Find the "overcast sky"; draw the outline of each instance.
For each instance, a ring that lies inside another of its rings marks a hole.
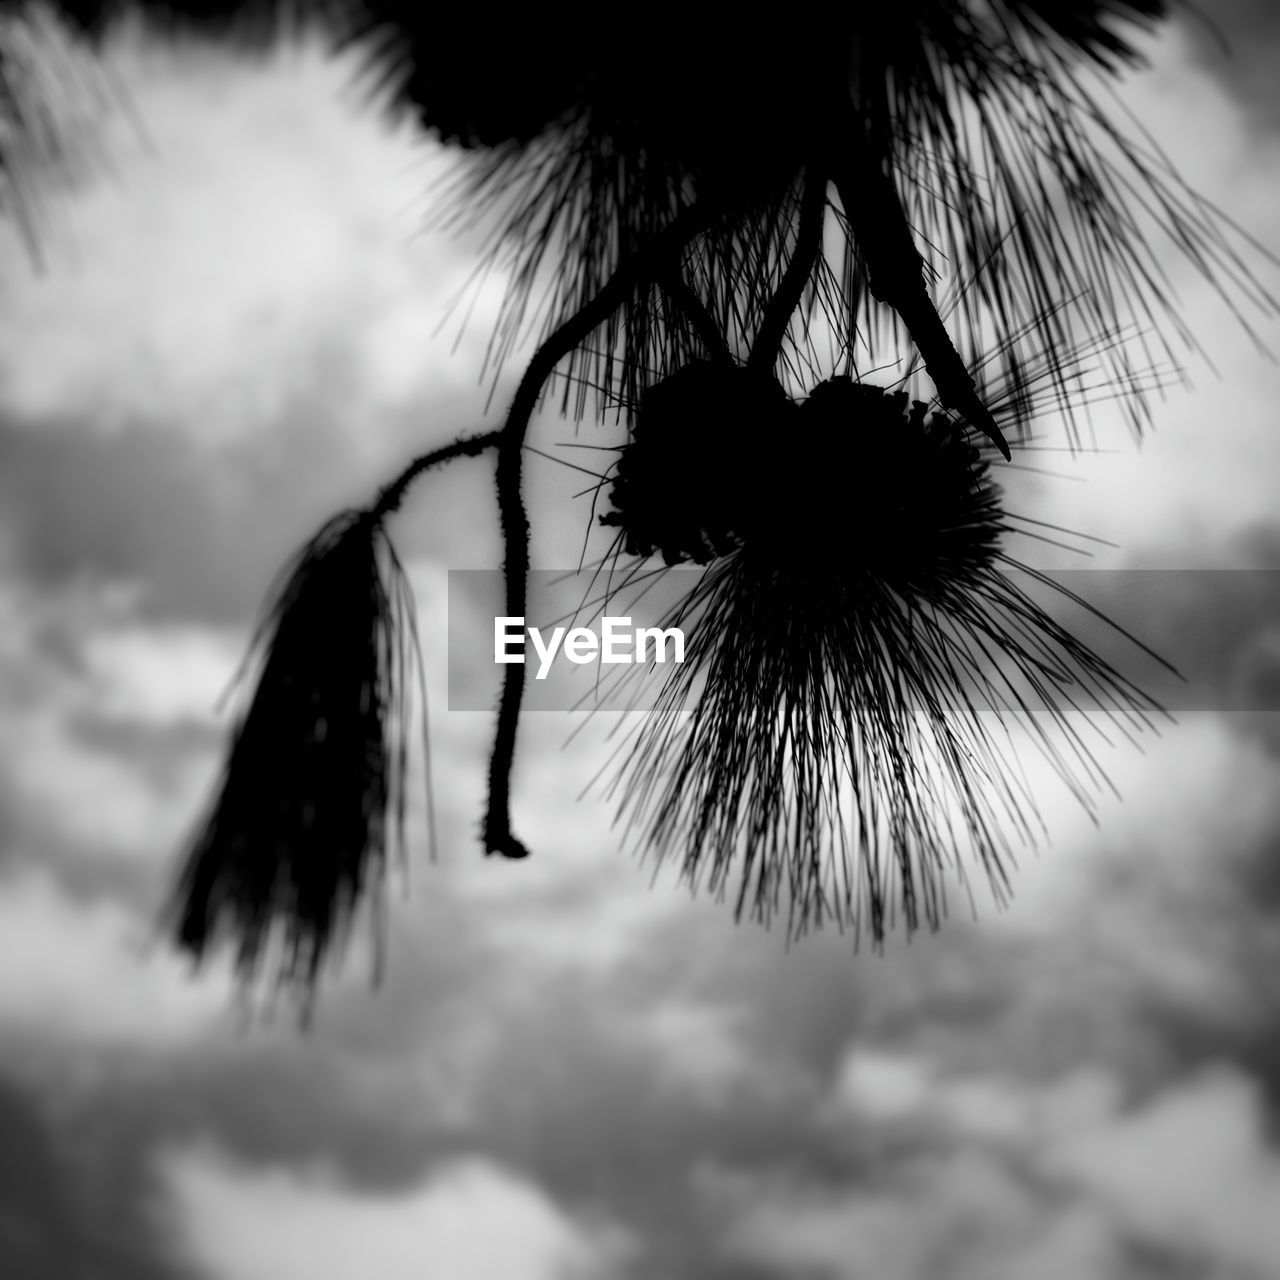
[[[445,313],[475,264],[471,246],[419,231],[446,161],[407,130],[387,130],[351,90],[353,67],[310,50],[250,65],[208,50],[117,49],[144,132],[109,121],[99,164],[54,200],[42,273],[11,227],[0,229],[0,1271],[21,1280],[319,1280],[804,1277],[826,1280],[1066,1280],[1176,1276],[1265,1280],[1280,1257],[1280,925],[1280,728],[1254,695],[1280,668],[1277,611],[1209,587],[1166,592],[1145,607],[1151,641],[1197,639],[1219,666],[1218,705],[1106,760],[1122,799],[1104,803],[1098,825],[1045,790],[1051,846],[1017,870],[1015,903],[871,955],[832,935],[791,948],[621,854],[607,803],[576,799],[602,758],[598,731],[560,750],[572,721],[549,713],[526,719],[515,800],[518,829],[537,854],[522,866],[483,860],[477,845],[490,717],[446,710],[446,570],[492,566],[500,552],[486,461],[416,489],[394,529],[417,589],[429,675],[442,859],[415,859],[409,897],[393,908],[389,980],[371,992],[367,949],[357,943],[305,1036],[287,1018],[241,1026],[224,964],[197,976],[148,940],[156,900],[219,764],[226,721],[214,710],[282,560],[337,506],[364,501],[399,462],[435,441],[494,422],[478,377],[495,297],[481,293],[464,334]],[[1215,362],[1189,365],[1193,388],[1172,390],[1141,446],[1103,411],[1097,453],[1008,480],[1025,508],[1118,544],[1098,564],[1280,570],[1280,373],[1175,261],[1184,311]],[[1272,83],[1280,20],[1262,0],[1213,7],[1238,54],[1227,61],[1204,32],[1167,29],[1125,97],[1197,186],[1270,247],[1280,248],[1280,97]],[[535,558],[550,567],[574,558],[588,510],[564,501],[586,478],[533,459]],[[572,427],[546,414],[535,429],[544,445],[571,439]]]

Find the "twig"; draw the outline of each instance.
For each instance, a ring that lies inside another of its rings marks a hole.
[[[499,441],[496,484],[505,549],[504,566],[507,616],[525,616],[529,562],[529,523],[522,496],[523,442],[530,418],[554,369],[616,311],[639,286],[662,275],[666,267],[678,268],[682,251],[721,215],[717,201],[704,201],[687,207],[643,248],[622,263],[595,296],[551,334],[533,356],[519,384]],[[525,676],[524,664],[512,663],[505,666],[489,775],[489,803],[482,830],[486,855],[497,853],[512,860],[527,857],[529,851],[510,829],[510,784]]]
[[[799,305],[821,249],[826,207],[827,176],[824,167],[810,164],[805,170],[796,244],[777,291],[767,306],[748,359],[748,367],[754,370],[768,372],[774,367],[793,316]]]
[[[445,446],[418,457],[393,481],[382,489],[376,502],[370,510],[370,515],[376,520],[381,520],[398,509],[408,488],[420,475],[433,468],[460,457],[474,457],[489,448],[497,447],[501,439],[501,431],[495,430],[474,436],[460,438]]]
[[[896,311],[916,345],[945,407],[961,414],[993,441],[1007,461],[1011,456],[1007,441],[981,397],[928,293],[923,276],[923,262],[912,236],[904,208],[892,181],[865,143],[851,108],[847,140],[851,153],[836,171],[835,183],[856,241],[868,267],[868,286],[874,298]]]
[[[661,281],[662,288],[683,313],[714,360],[723,364],[734,363],[734,356],[725,336],[703,300],[685,279],[677,266],[663,274]]]

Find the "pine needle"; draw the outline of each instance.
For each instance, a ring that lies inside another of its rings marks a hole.
[[[253,698],[237,724],[217,794],[187,854],[169,907],[180,946],[200,961],[222,935],[231,935],[239,977],[247,982],[257,976],[273,951],[277,982],[312,989],[325,958],[343,947],[358,903],[381,893],[391,848],[403,850],[411,665],[421,669],[409,582],[380,524],[367,513],[347,511],[328,522],[294,561],[256,635],[240,683],[252,664],[261,668]],[[373,913],[379,961],[382,953],[382,923],[376,900]]]

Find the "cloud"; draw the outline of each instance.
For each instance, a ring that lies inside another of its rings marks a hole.
[[[1280,925],[1259,890],[1259,875],[1272,860],[1280,822],[1277,762],[1260,742],[1238,735],[1224,719],[1206,714],[1189,714],[1144,750],[1119,753],[1110,770],[1117,794],[1100,805],[1097,828],[1066,808],[1052,815],[1054,841],[1039,859],[1018,869],[1012,910],[980,926],[997,943],[1005,937],[1025,952],[1028,973],[1067,973],[1133,996],[1136,1016],[1144,1009],[1191,1016],[1224,1029],[1250,1026],[1272,1005],[1261,976],[1280,953]]]
[[[617,1016],[609,1029],[624,1051],[641,1056],[651,1064],[658,1085],[665,1086],[685,1104],[697,1102],[721,1108],[741,1090],[742,1095],[766,1093],[771,1083],[770,1072],[758,1070],[741,1033],[744,1010],[670,996],[646,1007],[630,1008],[625,1016]]]
[[[95,710],[104,715],[160,728],[184,721],[214,721],[215,708],[229,684],[227,673],[241,658],[238,634],[233,640],[224,633],[200,627],[160,628],[128,624],[90,633],[84,639],[82,654],[87,680],[97,695]]]
[[[1120,1106],[1122,1091],[1116,1078],[1098,1066],[1084,1066],[1042,1084],[1009,1073],[978,1075],[945,1072],[937,1064],[916,1054],[852,1047],[836,1077],[832,1093],[833,1115],[861,1119],[879,1128],[898,1129],[926,1140],[940,1135],[1002,1146],[1069,1138],[1083,1130],[1104,1129]]]
[[[1164,373],[1185,378],[1152,398],[1153,419],[1141,442],[1134,441],[1117,408],[1101,398],[1089,408],[1097,451],[1038,460],[1053,476],[1000,473],[1019,500],[1010,506],[1056,525],[1111,541],[1116,547],[1089,546],[1092,559],[1067,558],[1073,568],[1106,568],[1135,560],[1146,568],[1241,567],[1240,551],[1230,536],[1275,518],[1275,476],[1280,473],[1280,438],[1274,429],[1278,369],[1267,353],[1276,349],[1277,330],[1274,298],[1280,294],[1276,263],[1276,171],[1280,156],[1280,134],[1254,135],[1242,127],[1234,76],[1206,75],[1191,35],[1198,25],[1192,17],[1186,23],[1169,23],[1152,49],[1152,67],[1125,81],[1123,99],[1187,187],[1221,210],[1261,245],[1249,245],[1229,231],[1223,234],[1239,248],[1246,268],[1235,281],[1222,271],[1203,281],[1178,254],[1163,254],[1170,298],[1192,341],[1178,337],[1167,355],[1156,346],[1151,356]],[[1237,41],[1245,60],[1255,61],[1273,91],[1272,58],[1242,30]],[[1041,543],[1017,547],[1032,563],[1042,563],[1054,554]],[[1219,294],[1215,283],[1240,307],[1237,316]],[[1059,430],[1051,420],[1042,426],[1051,437]]]
[[[819,1280],[938,1280],[1015,1279],[1034,1261],[1035,1276],[1114,1275],[1121,1252],[1095,1214],[1078,1210],[1060,1220],[1014,1169],[979,1153],[957,1150],[888,1169],[877,1167],[860,1186],[839,1189],[792,1179],[753,1192],[740,1180],[704,1177],[703,1188],[718,1213],[729,1216],[718,1253],[722,1259],[782,1276],[802,1275]]]
[[[1144,1241],[1179,1250],[1222,1268],[1237,1267],[1246,1275],[1269,1276],[1280,1253],[1280,1222],[1274,1208],[1280,1201],[1280,1155],[1267,1141],[1267,1115],[1256,1085],[1231,1069],[1220,1068],[1165,1091],[1125,1114],[1102,1115],[1096,1124],[1062,1134],[1043,1158],[1045,1167],[1089,1193],[1120,1229]]]
[[[1276,933],[1251,877],[1280,829],[1274,761],[1209,716],[1105,757],[1125,801],[1103,804],[1097,829],[1065,799],[1045,799],[1053,846],[1014,872],[1014,905],[872,957],[831,935],[784,950],[780,936],[733,924],[730,905],[690,897],[622,852],[609,803],[579,794],[609,748],[589,733],[561,752],[570,717],[532,716],[522,725],[515,816],[536,857],[518,868],[479,856],[490,717],[444,710],[443,564],[497,562],[491,467],[479,461],[426,481],[394,531],[419,589],[443,840],[439,865],[415,862],[410,903],[394,905],[388,986],[371,994],[363,944],[325,994],[308,1039],[286,1023],[226,1040],[226,964],[190,984],[165,954],[141,962],[138,892],[85,893],[70,869],[133,861],[149,879],[211,782],[224,723],[211,716],[272,574],[337,503],[364,499],[387,465],[433,439],[478,426],[477,350],[430,339],[443,301],[475,259],[465,245],[410,241],[415,214],[396,216],[436,175],[432,159],[335,102],[346,68],[306,54],[249,68],[189,49],[180,56],[139,53],[138,109],[157,137],[154,160],[115,147],[123,172],[73,210],[85,260],[31,283],[8,260],[0,362],[3,540],[10,587],[0,594],[0,742],[14,815],[12,873],[0,888],[0,1037],[61,1108],[72,1069],[97,1079],[71,1130],[160,1151],[158,1207],[190,1264],[214,1280],[364,1272],[384,1274],[607,1274],[626,1265],[625,1239],[601,1215],[623,1216],[664,1277],[742,1272],[749,1261],[782,1271],[895,1280],[1080,1280],[1173,1270],[1173,1251],[1244,1275],[1262,1253],[1276,1174],[1259,1098],[1275,1048],[1186,1080],[1190,1062],[1235,1055],[1246,1033],[1264,1039]],[[1116,537],[1171,564],[1242,562],[1229,530],[1274,518],[1274,374],[1216,323],[1203,290],[1188,290],[1183,305],[1222,356],[1227,381],[1167,402],[1151,443],[1078,464],[1087,486],[1025,480],[1028,513]],[[1254,225],[1275,205],[1266,152],[1240,138],[1234,104],[1168,44],[1156,74],[1134,84],[1140,111],[1189,156],[1195,182]],[[550,510],[588,478],[529,459],[535,563],[574,562],[587,508]],[[1243,612],[1221,620],[1222,635],[1263,655],[1267,636]],[[108,1063],[145,1054],[181,1056],[183,1069],[111,1074]],[[1204,1145],[1207,1170],[1163,1169],[1181,1143]],[[1171,608],[1155,629],[1184,629],[1201,598]]]
[[[80,1051],[162,1051],[190,1044],[219,1025],[230,1026],[230,985],[206,978],[197,984],[172,956],[150,950],[146,927],[133,914],[114,902],[78,903],[66,898],[50,874],[28,870],[5,877],[0,894],[0,1026],[4,1026],[5,1057],[26,1049],[58,1048],[72,1077],[79,1068]]]
[[[0,590],[0,610],[8,623],[0,665],[0,765],[27,856],[102,863],[105,858],[153,865],[173,850],[191,824],[212,777],[215,750],[221,748],[226,723],[215,716],[214,705],[234,666],[236,651],[225,632],[194,627],[148,628],[135,623],[128,609],[77,590],[43,594],[21,586]]]
[[[162,1152],[156,1159],[165,1201],[175,1216],[174,1232],[192,1261],[212,1280],[346,1280],[375,1268],[380,1280],[418,1280],[425,1275],[449,1276],[451,1280],[508,1280],[516,1275],[534,1280],[601,1280],[616,1272],[630,1245],[613,1227],[569,1214],[531,1183],[484,1159],[462,1159],[441,1167],[415,1186],[379,1194],[348,1188],[329,1174],[283,1169],[268,1171],[240,1166],[209,1150],[181,1148]]]
[[[837,1280],[871,1277],[1017,1277],[1034,1260],[1035,1275],[1128,1275],[1140,1253],[1214,1277],[1269,1276],[1280,1242],[1273,1206],[1280,1191],[1280,1155],[1267,1143],[1264,1112],[1255,1085],[1225,1065],[1157,1091],[1133,1107],[1115,1078],[1095,1068],[1040,1084],[1005,1076],[951,1076],[917,1059],[852,1050],[834,1093],[839,1108],[862,1155],[860,1175],[835,1184],[792,1174],[750,1175],[715,1169],[704,1171],[699,1186],[713,1215],[722,1221],[722,1253],[791,1275],[797,1270]]]
[[[1280,124],[1280,100],[1272,72],[1280,42],[1280,24],[1275,6],[1268,0],[1218,0],[1210,10],[1176,13],[1196,62],[1211,74],[1248,114],[1251,124],[1261,133],[1273,132]]]
[[[386,475],[359,455],[360,449],[326,407],[294,402],[266,424],[253,444],[220,445],[152,423],[121,426],[109,437],[83,427],[0,425],[0,521],[10,573],[41,589],[61,590],[87,583],[131,591],[141,619],[222,625],[247,624],[258,613],[277,574],[305,540],[336,510],[369,501]],[[297,483],[299,458],[308,458],[306,483]],[[447,545],[448,529],[437,535]]]
[[[146,1211],[150,1188],[127,1161],[112,1160],[105,1169],[86,1159],[86,1124],[60,1126],[49,1118],[47,1100],[0,1075],[0,1273],[23,1280],[63,1280],[90,1275],[105,1280],[187,1280],[164,1251]]]
[[[447,372],[447,336],[430,356],[440,303],[465,277],[469,262],[446,237],[416,238],[422,192],[441,180],[442,154],[401,130],[389,131],[355,92],[356,59],[328,59],[317,44],[251,62],[192,43],[175,50],[123,37],[108,48],[108,65],[130,93],[130,111],[109,118],[100,147],[113,163],[112,179],[84,183],[68,213],[75,253],[55,243],[45,277],[29,271],[17,242],[4,247],[7,303],[0,329],[4,351],[18,353],[0,362],[0,388],[9,407],[27,418],[84,417],[100,430],[146,418],[223,440],[251,435],[301,392],[324,382],[361,421],[351,440],[358,446],[388,407],[420,394],[432,383],[470,381],[472,366],[463,360]]]
[[[8,724],[0,735],[7,773],[29,825],[39,825],[43,851],[82,860],[112,859],[154,867],[171,853],[193,822],[209,780],[209,743],[197,752],[174,752],[175,742],[158,733],[147,747],[154,760],[150,768],[121,750],[105,750],[80,738],[58,719],[29,716]],[[157,758],[168,748],[168,759]]]

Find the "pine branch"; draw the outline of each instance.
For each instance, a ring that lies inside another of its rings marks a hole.
[[[816,164],[806,168],[794,250],[785,270],[778,289],[765,308],[763,318],[747,361],[748,368],[762,372],[770,372],[778,360],[785,337],[822,250],[823,230],[827,205],[827,175],[824,166]]]
[[[846,104],[848,154],[836,170],[836,186],[859,248],[868,265],[868,287],[874,298],[895,310],[916,345],[946,407],[961,414],[993,442],[1007,461],[1012,457],[1006,439],[983,401],[928,293],[924,279],[922,259],[912,237],[905,210],[890,177],[879,164],[864,139],[851,104]]]
[[[676,268],[664,274],[661,283],[663,289],[684,315],[712,358],[722,364],[733,363],[734,357],[726,337],[700,296]]]
[[[473,457],[490,448],[496,447],[501,440],[501,432],[495,430],[475,436],[460,438],[448,445],[422,455],[416,459],[393,481],[382,490],[370,513],[375,519],[380,520],[398,509],[407,490],[418,477],[431,469],[460,457]]]
[[[712,226],[721,213],[717,202],[705,201],[687,207],[641,250],[622,263],[596,295],[550,335],[535,353],[520,382],[499,441],[496,484],[504,543],[504,572],[507,616],[525,616],[529,562],[529,522],[522,495],[523,444],[528,425],[546,384],[559,362],[569,356],[639,288],[678,266],[683,253],[694,240]],[[486,855],[497,853],[512,860],[527,857],[529,850],[512,832],[510,809],[511,778],[525,678],[524,664],[506,664],[489,773],[489,803],[482,830]]]

